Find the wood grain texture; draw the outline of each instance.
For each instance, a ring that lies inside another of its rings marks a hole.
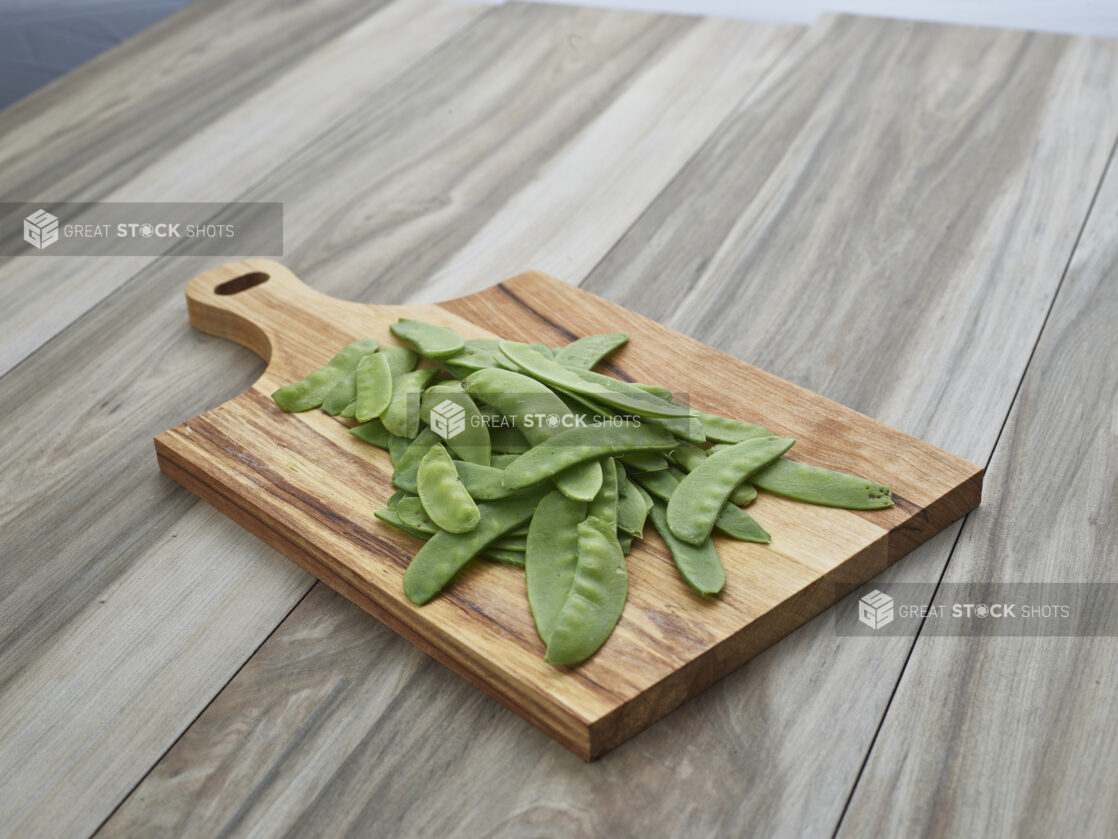
[[[978,637],[920,637],[842,825],[841,835],[1054,835],[1110,836],[1118,832],[1118,805],[1112,793],[1118,785],[1118,712],[1113,699],[1118,686],[1118,639],[1107,637],[1001,637],[994,632]],[[1118,346],[1113,337],[1118,315],[1118,163],[1113,159],[990,466],[991,499],[970,519],[946,572],[945,582],[989,583],[994,593],[1013,583],[1118,583],[1118,480]],[[1084,626],[1088,633],[1114,627],[1115,603],[1110,596]]]
[[[481,5],[410,0],[364,2],[334,0],[317,4],[199,2],[0,114],[0,193],[6,201],[227,201],[254,185],[285,160],[352,113],[352,109],[479,14]],[[153,261],[155,257],[102,256],[59,261],[46,255],[0,261],[0,284],[7,302],[0,314],[0,374],[9,369]],[[20,236],[18,220],[0,218],[6,236]]]
[[[179,258],[150,265],[3,377],[8,398],[0,407],[6,468],[0,476],[6,506],[0,520],[5,561],[0,566],[0,716],[11,723],[0,743],[0,766],[18,768],[19,774],[0,775],[0,788],[20,782],[20,796],[0,795],[4,808],[0,830],[82,832],[102,820],[306,591],[312,580],[273,551],[151,469],[150,436],[248,388],[259,371],[244,349],[193,333],[185,323],[180,289],[184,278],[210,267],[213,260]],[[454,141],[432,150],[430,160],[400,179],[380,182],[381,171],[350,169],[336,157],[318,172],[333,186],[318,199],[348,206],[370,193],[381,196],[373,211],[347,217],[347,257],[371,261],[395,254],[393,271],[377,276],[312,269],[325,242],[312,237],[288,250],[288,259],[333,293],[353,298],[403,300],[428,277],[409,263],[419,244],[449,260],[455,253],[454,233],[466,217],[479,222],[527,185],[538,183],[541,165],[589,127],[621,96],[659,97],[654,69],[661,60],[677,61],[675,48],[699,23],[604,11],[515,7],[493,9],[414,70],[434,88],[421,103],[454,120]],[[420,116],[394,101],[399,91],[387,89],[353,105],[352,122],[369,132],[348,150],[354,161]],[[591,108],[562,108],[546,118],[553,133],[535,132],[517,142],[529,161],[518,170],[492,165],[477,173],[494,133],[516,134],[520,126],[604,83]],[[718,76],[740,44],[761,45],[749,32],[759,27],[784,44],[797,29],[779,25],[731,23],[741,41],[712,36],[707,79]],[[129,651],[111,681],[104,680],[104,657],[74,654],[69,637],[121,639]],[[563,183],[549,178],[536,217],[558,237],[573,220],[561,199]],[[526,95],[498,106],[474,88],[488,81],[490,72],[520,81]],[[690,117],[713,126],[733,103],[723,90],[722,97],[705,97]],[[612,188],[632,199],[611,222],[635,218],[644,207],[642,190],[621,179]],[[280,169],[267,179],[276,201],[299,195],[294,170]],[[165,589],[145,585],[154,576],[168,587],[211,595],[185,599],[171,618],[164,613]],[[511,239],[497,243],[512,264],[527,265],[533,254]],[[659,100],[671,114],[692,93],[676,84]],[[433,204],[429,196],[469,177],[470,191]],[[386,235],[427,215],[417,238]],[[661,146],[648,152],[672,160],[673,134],[660,134]],[[607,251],[612,242],[603,236],[578,245]],[[237,623],[224,622],[226,603],[237,603]],[[509,43],[534,43],[531,49],[506,49]],[[648,169],[636,168],[633,177],[648,178]],[[655,107],[644,111],[654,129]]]
[[[276,262],[250,260],[224,265],[194,279],[186,290],[193,326],[250,347],[269,361],[264,374],[246,393],[155,438],[161,469],[586,760],[597,757],[652,723],[877,573],[977,505],[981,489],[981,469],[543,274],[529,272],[476,295],[432,306],[384,306],[338,301],[312,291]],[[403,316],[451,327],[463,336],[526,340],[551,327],[560,339],[618,329],[631,339],[610,361],[624,377],[661,383],[708,412],[751,420],[800,441],[795,456],[802,461],[876,479],[892,487],[897,506],[872,513],[821,508],[767,495],[750,506],[751,513],[773,536],[773,545],[757,545],[715,537],[729,579],[725,591],[713,601],[690,596],[662,543],[642,539],[629,555],[629,602],[611,637],[597,654],[577,668],[562,671],[544,662],[519,570],[482,563],[469,568],[439,597],[421,609],[407,600],[400,579],[419,543],[371,516],[393,491],[387,453],[352,440],[345,425],[317,412],[286,414],[269,398],[273,390],[325,364],[340,347],[364,337],[395,344],[388,326]],[[234,295],[214,292],[224,284],[257,272],[270,279]]]
[[[691,188],[712,204],[677,206],[680,217],[704,221],[671,237],[636,225],[627,246],[658,262],[640,274],[599,269],[594,288],[783,375],[978,460],[988,456],[1043,312],[1070,251],[1113,138],[1113,47],[1103,42],[891,22],[840,19],[822,21],[692,164],[717,150],[733,164]],[[498,709],[440,668],[414,669],[423,659],[399,642],[387,670],[365,671],[366,659],[330,647],[330,633],[360,632],[368,618],[336,599],[297,611],[121,809],[106,833],[199,823],[239,832],[310,827],[333,836],[374,823],[441,835],[560,831],[574,835],[693,835],[698,832],[816,835],[832,832],[885,706],[910,640],[840,638],[824,620],[816,620],[600,762],[586,767]],[[929,596],[958,530],[957,524],[886,573],[886,578],[927,582]],[[908,205],[820,215],[820,188],[841,195],[871,195],[873,187],[923,189]],[[720,306],[679,294],[681,276],[670,260],[693,243],[703,251]],[[760,214],[768,222],[749,243],[759,253],[775,237],[766,272],[718,261],[725,226],[732,251]],[[754,207],[779,151],[809,152],[804,175],[781,171]],[[303,673],[297,706],[276,696],[275,676],[290,665]],[[904,337],[899,343],[855,344],[854,318]],[[1009,155],[1016,170],[985,181],[970,156]],[[988,299],[973,315],[958,317],[947,298],[967,304],[980,278]],[[1063,212],[1016,216],[1004,203],[1014,193],[1019,207],[1050,209],[1055,195],[1068,206]],[[954,231],[943,261],[923,241],[934,230]],[[661,201],[677,201],[693,171],[689,166]],[[860,297],[847,291],[868,274],[875,279]],[[783,270],[780,256],[816,262]],[[738,170],[752,176],[753,189],[736,187]],[[953,214],[960,203],[971,215],[961,227]],[[833,26],[843,31],[837,44],[820,34]],[[940,227],[920,222],[929,205]],[[484,800],[487,806],[462,810],[462,800]],[[969,224],[983,213],[1002,224]],[[456,722],[445,739],[444,718]]]

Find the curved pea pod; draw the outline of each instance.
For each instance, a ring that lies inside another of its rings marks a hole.
[[[427,388],[421,399],[421,417],[445,441],[445,445],[463,460],[485,466],[489,464],[491,453],[491,441],[488,427],[475,403],[457,381],[433,385]]]
[[[333,357],[327,364],[298,381],[279,388],[271,395],[282,410],[290,412],[300,412],[321,406],[328,393],[344,378],[355,370],[361,358],[377,349],[380,343],[374,339],[363,339],[346,346]]]
[[[364,356],[355,370],[355,396],[353,416],[360,422],[366,422],[379,416],[388,406],[393,392],[393,376],[388,356],[382,351]]]
[[[608,638],[621,615],[627,597],[628,581],[624,556],[615,534],[607,523],[592,516],[578,525],[577,560],[569,591],[553,623],[547,642],[546,660],[555,665],[570,666],[580,663],[595,653]]]
[[[499,469],[503,471],[509,465],[518,457],[518,454],[500,453],[496,453],[491,456],[491,467]]]
[[[623,469],[618,469],[618,499],[617,526],[619,531],[632,537],[640,537],[643,533],[648,510],[644,499],[637,490],[634,484],[629,481]]]
[[[509,551],[526,552],[526,535],[515,535],[511,532],[491,542],[489,547]]]
[[[548,346],[540,342],[535,342],[527,345],[546,358],[554,360],[555,350]]]
[[[725,571],[712,540],[708,537],[697,546],[678,539],[668,526],[667,513],[664,504],[656,503],[649,512],[654,526],[664,541],[682,578],[701,595],[713,595],[721,591],[725,584]]]
[[[593,517],[605,522],[616,536],[618,517],[619,489],[617,471],[613,458],[606,457],[601,462],[601,468],[603,479],[600,490],[589,503],[588,516]]]
[[[514,489],[530,486],[550,478],[578,463],[633,451],[662,451],[670,449],[674,445],[675,437],[668,432],[655,426],[624,421],[616,424],[569,429],[556,434],[522,455],[505,469],[504,486]]]
[[[709,536],[724,504],[735,487],[748,478],[755,472],[778,458],[796,442],[791,438],[767,437],[748,440],[712,455],[682,479],[668,501],[667,520],[672,533],[678,538],[693,545],[701,545]]]
[[[670,453],[671,459],[686,472],[690,472],[706,459],[709,451],[682,441],[679,446]],[[743,482],[732,491],[729,499],[730,503],[739,506],[745,506],[751,503],[757,496],[757,489],[748,482]],[[713,446],[710,451],[716,451]]]
[[[730,503],[740,507],[749,506],[756,498],[758,493],[756,487],[748,482],[744,482],[736,487],[731,493],[729,500]]]
[[[747,513],[728,501],[720,510],[714,526],[719,532],[738,540],[763,544],[771,543],[771,535]]]
[[[620,460],[627,466],[639,473],[662,471],[668,468],[668,461],[662,454],[655,452],[632,452],[621,455]]]
[[[422,459],[434,445],[441,440],[434,432],[427,428],[422,430],[410,444],[397,459],[394,465],[395,469],[392,478],[392,484],[402,490],[414,494],[418,492],[418,467]]]
[[[510,551],[491,546],[485,549],[484,557],[493,560],[502,564],[513,565],[521,568],[525,567],[525,556],[524,552]]]
[[[637,388],[630,393],[616,392],[586,381],[581,374],[586,372],[569,367],[544,357],[527,345],[503,340],[500,345],[502,354],[522,370],[547,384],[589,397],[600,403],[637,416],[689,416],[688,407],[664,401]]]
[[[396,323],[389,326],[394,335],[411,344],[422,355],[432,358],[441,358],[452,356],[464,348],[464,340],[451,329],[417,320],[402,318]]]
[[[531,519],[527,538],[525,563],[527,588],[529,603],[540,637],[546,644],[555,620],[567,596],[577,562],[578,526],[586,517],[587,503],[569,498],[556,489],[543,497]]]
[[[421,605],[433,598],[470,560],[481,552],[488,544],[529,519],[538,504],[541,492],[517,493],[507,499],[479,504],[480,522],[474,530],[461,534],[441,531],[432,536],[413,558],[403,576],[403,587],[406,595],[414,602]]]
[[[516,372],[495,368],[473,373],[463,381],[462,388],[490,406],[501,417],[509,419],[531,444],[538,444],[555,435],[559,430],[577,425],[577,417],[555,393],[542,383]],[[601,468],[595,463],[585,463],[555,476],[556,485],[569,497],[579,500],[589,500],[599,491],[602,481]]]
[[[704,429],[707,439],[724,443],[736,443],[761,437],[767,437],[776,436],[769,430],[761,426],[716,415],[709,414],[693,409],[691,414],[700,421]]]
[[[457,534],[468,532],[476,528],[480,520],[479,509],[460,480],[454,464],[446,450],[439,444],[434,444],[422,459],[417,472],[417,491],[425,512],[440,529]]]
[[[418,354],[409,348],[396,345],[386,345],[380,349],[379,353],[384,355],[388,363],[391,375],[394,377],[414,370],[419,359]]]
[[[435,367],[419,369],[394,377],[392,397],[388,406],[382,413],[380,418],[385,427],[393,434],[410,439],[414,438],[419,431],[421,394],[438,372]]]
[[[601,333],[586,336],[579,338],[556,351],[554,355],[554,360],[565,365],[578,368],[589,369],[595,366],[604,358],[625,344],[628,340],[628,336],[623,333]]]
[[[623,554],[627,556],[630,552],[634,539],[634,537],[628,534],[619,534],[618,539],[619,546],[621,547]]]
[[[485,350],[472,348],[467,346],[459,352],[442,360],[445,368],[456,378],[461,379],[478,370],[497,367],[497,361],[493,354]]]
[[[672,395],[667,389],[635,382],[628,382],[588,370],[577,369],[576,374],[591,386],[598,386],[606,390],[640,400],[646,404],[650,397],[663,401],[670,400]],[[701,422],[697,417],[685,412],[678,416],[668,417],[645,414],[646,421],[660,425],[682,439],[695,443],[705,442],[706,438],[704,429]]]
[[[347,406],[355,402],[356,387],[355,382],[355,371],[351,371],[340,379],[325,397],[321,407],[324,412],[333,416],[338,416],[344,413]]]
[[[759,488],[778,495],[818,505],[860,510],[881,509],[894,506],[890,488],[881,484],[855,476],[785,459],[780,460],[750,476],[750,483]]]
[[[396,467],[410,445],[411,441],[407,438],[398,436],[387,432],[389,437],[387,446],[391,463]]]
[[[470,496],[477,501],[497,500],[509,496],[513,491],[504,487],[502,480],[503,476],[503,469],[490,466],[485,466],[465,461],[455,461],[454,465],[462,482]]]
[[[374,510],[374,516],[378,519],[416,538],[424,541],[431,537],[429,534],[420,530],[413,528],[402,521],[396,510],[389,508]]]

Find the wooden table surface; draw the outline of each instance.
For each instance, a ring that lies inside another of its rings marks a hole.
[[[5,201],[283,201],[286,263],[309,284],[338,297],[382,303],[438,301],[534,267],[586,288],[988,468],[983,506],[880,576],[882,587],[906,581],[936,603],[947,581],[1118,582],[1118,545],[1118,43],[1109,40],[835,16],[806,27],[522,4],[488,7],[417,0],[341,0],[280,4],[264,0],[198,0],[171,18],[0,114],[0,193]],[[389,631],[157,471],[151,436],[241,392],[263,368],[250,351],[189,329],[182,288],[221,257],[12,258],[0,261],[0,454],[0,836],[614,836],[1114,835],[1118,830],[1118,644],[1113,637],[842,636],[824,614],[600,761],[588,765]]]

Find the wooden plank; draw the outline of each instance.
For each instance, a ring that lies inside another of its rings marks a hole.
[[[587,760],[622,742],[783,636],[979,503],[981,469],[544,274],[527,273],[473,296],[431,306],[386,306],[344,302],[315,293],[276,262],[247,260],[216,268],[193,280],[186,291],[193,326],[251,347],[269,360],[267,370],[249,391],[154,438],[162,470]],[[574,670],[560,671],[548,664],[528,609],[521,571],[483,563],[462,574],[443,595],[419,609],[403,595],[402,575],[419,543],[372,517],[371,508],[393,494],[388,453],[355,443],[344,426],[316,412],[286,415],[268,394],[327,362],[340,347],[365,337],[395,343],[388,326],[403,317],[447,325],[466,338],[499,337],[528,341],[549,328],[564,337],[621,329],[631,340],[610,362],[627,378],[656,381],[681,394],[693,389],[692,401],[713,414],[748,418],[798,441],[796,459],[879,480],[893,488],[896,506],[872,513],[822,508],[767,495],[750,506],[751,514],[774,536],[771,546],[716,539],[729,582],[716,600],[692,597],[660,542],[640,539],[629,556],[629,602],[609,641],[593,658]],[[235,295],[215,293],[224,284],[251,273],[268,279]]]
[[[480,13],[481,5],[411,0],[364,2],[332,0],[326,4],[281,6],[274,3],[195,2],[171,18],[0,114],[0,192],[7,201],[226,201],[254,185],[286,159],[352,113],[352,108]],[[0,260],[0,276],[6,303],[0,314],[0,375],[154,261],[154,257],[103,256],[60,261],[47,255]],[[11,236],[20,236],[18,220],[0,219]],[[82,131],[66,130],[79,123]]]
[[[648,262],[638,273],[612,258],[592,278],[595,289],[775,372],[976,460],[988,456],[1042,314],[1069,253],[1116,132],[1114,48],[1100,41],[830,17],[815,27],[649,212],[665,219],[663,205],[691,192],[688,202],[676,205],[675,230],[649,231],[641,221],[622,247]],[[355,640],[370,626],[366,615],[325,593],[293,614],[121,808],[108,827],[134,831],[159,822],[218,831],[313,829],[329,833],[376,823],[406,834],[476,835],[499,830],[618,834],[741,833],[804,835],[833,830],[911,642],[839,638],[825,621],[816,620],[593,766],[583,765],[445,670],[429,665],[405,643],[372,634],[373,658]],[[918,549],[882,579],[926,581],[929,595],[958,529],[957,525]],[[716,320],[714,303],[682,295],[690,276],[673,263],[677,253],[697,250],[710,265],[704,280],[727,314]],[[872,353],[850,338],[862,320],[891,335],[898,319],[903,342],[876,341]],[[726,251],[765,254],[765,270],[719,258]],[[295,697],[285,697],[276,680],[289,668],[298,673]],[[716,153],[735,164],[703,170],[702,161]],[[970,293],[988,307],[962,318]],[[889,198],[880,207],[868,197],[876,184]],[[942,255],[924,241],[938,230]],[[485,800],[484,808],[461,808],[463,800]],[[789,163],[772,177],[783,153]]]
[[[1118,711],[1114,703],[1118,639],[1104,637],[1003,637],[995,630],[977,637],[919,637],[844,820],[842,835],[1111,835],[1118,831],[1118,805],[1112,793],[1118,785]],[[1118,161],[1113,160],[990,465],[992,492],[984,508],[970,520],[947,569],[945,583],[989,583],[995,593],[1008,583],[1114,583],[1115,534],[1118,530],[1114,477],[1118,469],[1115,407],[1118,403],[1118,350],[1113,329],[1118,319]],[[1113,596],[1101,598],[1101,607],[1082,624],[1084,632],[1113,632]]]
[[[259,372],[243,349],[190,333],[177,291],[184,279],[211,266],[212,260],[178,258],[146,269],[5,376],[7,399],[0,409],[5,428],[17,429],[5,437],[3,538],[6,561],[0,565],[0,719],[11,713],[3,697],[20,696],[19,736],[0,739],[0,763],[37,780],[25,797],[0,796],[6,808],[0,823],[29,831],[41,824],[77,831],[98,823],[274,626],[276,602],[289,609],[302,592],[290,592],[292,565],[255,539],[246,546],[237,528],[153,471],[149,436],[241,392]],[[485,163],[494,152],[494,139],[542,119],[551,130],[518,137],[517,148],[533,162],[562,157],[565,145],[626,96],[660,96],[654,71],[699,23],[614,12],[511,6],[493,10],[407,75],[419,75],[356,106],[350,121],[364,132],[348,132],[352,161],[329,157],[318,170],[333,186],[319,197],[321,212],[370,200],[373,211],[347,216],[347,258],[385,259],[395,252],[397,267],[369,293],[365,272],[333,272],[310,241],[288,248],[288,259],[319,286],[352,298],[404,299],[427,275],[406,265],[418,242],[452,260],[459,228],[485,219],[539,176],[538,163],[508,169]],[[98,619],[122,622],[112,630],[148,639],[115,682],[104,684],[95,657],[77,658],[59,653],[63,633],[85,633],[104,590],[133,573],[167,565],[171,544],[184,558],[171,571],[175,585],[218,591],[247,611],[255,628],[225,631],[224,605],[188,602],[172,621],[160,616],[159,598],[147,603],[140,587],[128,588],[130,608]],[[396,180],[383,182],[384,171],[347,169],[392,135],[433,114],[443,121],[425,123],[456,138]],[[786,45],[798,30],[792,26],[735,23],[740,40],[714,40],[698,78],[710,81],[735,72],[729,57],[745,43],[757,46],[756,27]],[[690,117],[713,127],[733,103],[721,84],[722,97],[706,97]],[[301,195],[293,171],[279,171],[271,178],[273,201]],[[534,208],[541,225],[560,228],[570,220],[557,199]],[[429,197],[473,177],[468,202],[432,205]],[[479,89],[495,75],[525,94],[495,102]],[[412,238],[384,234],[426,208],[433,213]],[[167,535],[205,527],[213,543],[166,542]],[[625,183],[614,187],[634,198],[622,215],[634,219],[643,208],[641,190]],[[206,626],[208,643],[164,654],[174,638],[194,637]],[[168,691],[157,704],[132,701],[152,679]],[[254,569],[240,583],[228,569],[238,556]],[[97,707],[75,706],[74,697],[88,697],[92,684],[101,687]],[[656,153],[672,161],[670,135]],[[67,490],[44,484],[43,475],[57,476]],[[133,737],[137,713],[151,724]],[[603,237],[593,245],[603,254],[613,241]],[[666,112],[679,113],[672,97],[662,100]],[[509,260],[526,265],[532,254],[525,251]],[[743,94],[757,79],[741,76]],[[515,255],[516,240],[501,243]],[[673,97],[692,94],[673,87]]]

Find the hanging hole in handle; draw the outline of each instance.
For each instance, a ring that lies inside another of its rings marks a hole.
[[[219,295],[233,295],[259,285],[267,281],[271,276],[264,272],[252,272],[234,278],[218,285],[214,288],[214,292]]]

